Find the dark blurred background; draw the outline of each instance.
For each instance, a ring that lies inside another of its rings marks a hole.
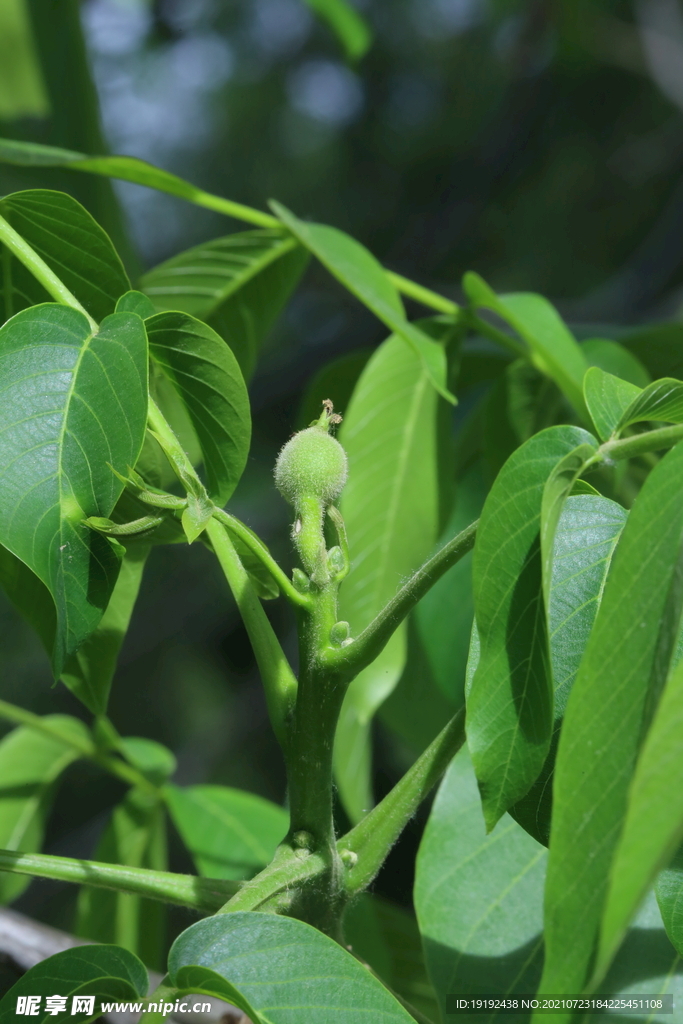
[[[336,40],[301,0],[16,0],[5,0],[0,8],[0,134],[94,153],[108,150],[142,157],[227,197],[260,207],[275,196],[301,216],[334,224],[358,237],[389,267],[457,299],[462,272],[474,268],[499,289],[541,291],[554,301],[571,323],[624,325],[677,316],[683,298],[683,7],[678,0],[365,0],[356,2],[376,34],[373,46],[359,66],[345,64]],[[246,637],[209,553],[197,546],[154,551],[115,682],[110,715],[122,733],[150,736],[169,746],[179,758],[178,782],[224,782],[283,801],[284,776]],[[310,377],[332,357],[382,341],[382,327],[318,268],[312,267],[267,344],[253,387],[254,441],[249,467],[232,506],[288,566],[287,508],[272,489],[271,469],[277,450],[297,425],[297,412]],[[238,230],[241,225],[149,190],[66,172],[0,167],[0,193],[34,186],[69,189],[112,232],[132,275],[199,241]],[[53,689],[47,661],[30,631],[0,596],[0,696],[41,713],[82,710],[61,685]],[[46,849],[55,853],[88,855],[121,789],[94,769],[78,765],[60,787]],[[70,888],[35,882],[19,902],[29,913],[68,927],[74,894]],[[378,726],[377,790],[386,790],[405,753]],[[34,56],[12,43],[23,12],[33,28]],[[278,601],[268,611],[291,649],[293,623]],[[394,899],[409,900],[410,877],[399,874],[383,883]],[[393,855],[395,867],[408,862],[420,822]],[[173,848],[174,867],[189,868],[177,846]]]

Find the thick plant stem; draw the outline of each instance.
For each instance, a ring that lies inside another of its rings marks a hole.
[[[347,892],[351,894],[362,891],[372,882],[398,837],[421,803],[441,778],[465,740],[465,712],[463,707],[454,717],[423,753],[387,796],[357,825],[337,842],[342,859],[347,865],[345,885]]]
[[[416,572],[352,644],[339,649],[329,649],[324,656],[324,662],[329,668],[354,677],[364,668],[375,660],[402,621],[441,576],[471,550],[474,545],[478,524],[477,520],[451,540]]]
[[[239,883],[223,880],[202,878],[195,876],[81,860],[64,857],[0,850],[0,870],[26,875],[92,886],[141,896],[210,913],[217,911],[224,903],[227,896],[239,890]]]
[[[590,464],[606,460],[619,460],[638,456],[672,447],[683,439],[683,425],[676,425],[648,431],[631,437],[618,440],[608,441],[599,448]]]
[[[237,554],[226,529],[217,519],[210,519],[206,531],[233,594],[253,647],[255,657],[261,675],[272,725],[283,750],[287,750],[289,743],[289,725],[296,699],[297,681],[248,576]]]
[[[79,311],[86,317],[93,333],[98,330],[98,324],[46,263],[21,236],[15,231],[4,217],[0,216],[0,240],[7,248],[30,272],[35,278],[57,302],[71,307]]]

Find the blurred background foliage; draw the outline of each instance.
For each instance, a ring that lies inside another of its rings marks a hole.
[[[120,152],[150,160],[208,190],[260,207],[275,196],[301,216],[337,225],[361,240],[389,267],[458,300],[461,274],[474,268],[498,289],[543,291],[573,324],[625,326],[677,315],[683,299],[683,6],[673,0],[357,0],[375,38],[365,58],[348,64],[335,37],[300,0],[0,0],[0,134],[93,153]],[[178,756],[180,783],[221,782],[284,800],[284,776],[247,639],[209,553],[198,546],[154,550],[114,686],[111,715],[121,733],[146,735],[170,746]],[[287,509],[272,488],[271,468],[278,448],[311,414],[307,386],[331,360],[359,352],[345,368],[351,379],[383,336],[381,326],[317,266],[313,265],[267,343],[253,385],[254,441],[248,470],[231,507],[268,542],[286,567],[291,564]],[[146,189],[60,171],[0,167],[0,194],[31,187],[59,188],[72,192],[112,234],[133,276],[188,246],[242,227],[223,218]],[[392,696],[377,727],[376,788],[380,796],[459,698],[439,687],[440,665],[423,665],[416,645],[396,698]],[[1,596],[0,696],[41,713],[82,710],[62,685],[52,689],[47,660],[27,627]],[[116,782],[81,764],[69,772],[57,798],[46,851],[89,856],[120,790]],[[35,882],[18,905],[38,917],[69,928],[75,894],[69,887]],[[378,890],[404,903],[411,898],[410,862],[423,819],[399,843],[378,883]],[[444,594],[411,630],[424,630],[441,615],[468,616]],[[268,608],[290,651],[294,649],[293,621],[280,601]],[[419,708],[423,737],[402,728],[411,707]],[[176,843],[172,867],[191,869]],[[424,679],[437,679],[426,698]]]

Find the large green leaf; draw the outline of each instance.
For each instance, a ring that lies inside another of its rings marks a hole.
[[[348,59],[354,61],[363,57],[372,43],[372,33],[367,23],[355,7],[345,0],[304,0],[308,5],[328,24],[337,37],[345,52]]]
[[[117,298],[130,287],[124,268],[108,236],[83,206],[68,194],[46,190],[29,190],[4,197],[0,202],[0,212],[66,285],[97,322],[114,311]],[[0,277],[0,320],[4,321],[27,306],[50,301],[50,296],[23,265],[13,255],[3,252],[3,273]],[[0,255],[5,248],[0,243]]]
[[[506,815],[487,836],[476,780],[466,751],[462,751],[454,760],[437,794],[418,854],[414,898],[429,972],[444,1015],[448,996],[484,993],[534,992],[540,976],[542,957],[543,888],[547,851]],[[479,1016],[470,1020],[487,1021],[493,1017]]]
[[[683,382],[670,378],[664,378],[655,381],[638,394],[624,411],[617,425],[616,430],[617,434],[634,423],[646,421],[661,421],[677,423],[683,422]]]
[[[87,728],[76,719],[63,715],[45,716],[45,723],[59,729],[65,736],[64,742],[26,727],[15,729],[0,741],[0,848],[30,852],[38,852],[42,845],[46,815],[48,811],[53,784],[59,776],[79,755],[78,750],[67,742],[69,735],[82,744],[91,742]],[[27,887],[30,879],[17,875],[0,873],[0,901],[4,903],[13,899]]]
[[[107,945],[88,945],[66,950],[49,957],[27,971],[0,1001],[0,1024],[15,1024],[18,998],[29,996],[39,996],[39,1010],[29,1018],[37,1024],[45,1024],[56,1019],[46,1002],[47,998],[57,995],[67,999],[66,1009],[59,1015],[77,1024],[84,1024],[101,1016],[101,1002],[109,999],[123,1001],[138,1000],[147,994],[148,978],[146,969],[135,955],[117,946]],[[72,998],[81,995],[95,995],[93,1012],[74,1012]]]
[[[439,1012],[435,994],[427,974],[421,938],[415,918],[408,910],[380,897],[365,893],[348,907],[344,917],[344,936],[354,954],[369,964],[391,989],[431,1020],[437,1021]]]
[[[650,888],[660,868],[667,865],[683,837],[683,748],[681,741],[683,726],[683,665],[679,664],[668,681],[639,757],[629,793],[626,817],[610,871],[610,880],[601,924],[598,956],[594,972],[598,980],[602,978],[624,935],[631,919]]]
[[[680,498],[683,481],[683,446],[679,445],[665,456],[650,474],[632,509],[613,558],[601,604],[566,709],[555,770],[554,803],[546,900],[546,963],[543,984],[545,992],[579,992],[586,983],[605,896],[609,870],[627,807],[627,794],[643,729],[655,706],[675,650],[683,595],[679,583],[683,561],[683,507]]]
[[[627,518],[627,512],[618,504],[601,496],[580,495],[568,497],[561,515],[555,537],[548,617],[548,625],[554,694],[554,723],[550,751],[540,774],[527,794],[510,809],[510,813],[535,839],[547,845],[549,841],[552,803],[552,778],[559,735],[565,709],[587,640],[596,616],[614,550]]]
[[[422,369],[431,385],[444,397],[454,404],[455,400],[446,387],[443,368],[443,353],[437,352],[426,333],[414,324],[407,322],[400,295],[380,264],[368,250],[353,238],[336,228],[302,221],[280,204],[272,201],[273,210],[299,241],[353,294],[358,298],[391,330],[408,344],[420,361]]]
[[[60,678],[79,699],[95,714],[103,714],[106,710],[110,690],[121,646],[125,637],[138,593],[149,548],[145,545],[135,544],[125,550],[117,580],[107,607],[96,629],[66,662]],[[46,586],[27,565],[5,548],[0,546],[0,582],[9,598],[36,631],[48,655],[53,651],[56,627],[56,614],[54,602]]]
[[[529,347],[531,359],[534,365],[554,381],[580,414],[585,416],[585,407],[582,387],[583,377],[588,365],[579,345],[552,305],[542,296],[531,293],[515,293],[498,296],[483,279],[474,273],[467,273],[463,280],[463,287],[474,308],[485,308],[497,314],[516,331]]]
[[[0,329],[0,378],[3,387],[0,408],[0,541],[30,568],[49,589],[56,606],[57,626],[52,658],[55,674],[60,675],[66,658],[95,630],[108,603],[118,574],[119,557],[108,540],[82,526],[88,516],[109,516],[123,487],[111,467],[123,474],[136,461],[144,437],[147,409],[147,341],[142,320],[132,313],[119,313],[107,318],[93,336],[83,313],[57,304],[44,304],[19,313]]]
[[[165,790],[165,799],[173,822],[193,857],[199,873],[207,877],[237,879],[249,877],[270,862],[278,845],[284,837],[289,826],[289,814],[273,803],[253,794],[219,785],[200,785],[184,788],[168,785]]]
[[[277,230],[265,229],[238,233],[204,243],[172,258],[142,276],[141,287],[159,310],[181,310],[209,324],[225,339],[237,359],[245,379],[249,379],[253,373],[262,343],[302,275],[308,261],[308,253],[292,237]]]
[[[243,1009],[255,1023],[262,1021],[267,1024],[332,1024],[366,1024],[370,1020],[390,1024],[410,1024],[412,1018],[376,978],[335,941],[303,922],[271,914],[234,912],[212,917],[191,926],[175,942],[168,957],[169,983],[179,990],[193,993],[204,992],[226,999]]]
[[[200,444],[210,495],[220,505],[225,504],[233,492],[245,467],[250,445],[251,425],[249,400],[243,377],[234,355],[211,328],[194,317],[182,312],[157,313],[145,321],[151,357],[170,381],[186,408]]]
[[[540,533],[541,508],[545,485],[555,468],[580,446],[596,445],[593,437],[578,427],[551,427],[534,436],[512,454],[500,472],[485,503],[474,552],[473,569],[475,613],[481,646],[479,663],[467,700],[467,736],[481,792],[487,826],[491,829],[506,810],[524,796],[541,771],[550,746],[553,721],[553,693],[543,593]]]
[[[439,512],[437,428],[437,397],[418,356],[398,337],[392,336],[375,352],[362,373],[339,434],[349,460],[349,480],[341,499],[341,510],[345,520],[352,559],[352,571],[340,590],[340,616],[350,624],[353,636],[357,636],[393,596],[407,575],[416,569],[431,552],[437,536]],[[405,658],[405,628],[398,629],[377,660],[351,683],[343,706],[336,742],[335,767],[340,793],[348,814],[356,821],[372,804],[369,783],[369,729],[372,716],[399,680]],[[429,341],[441,359],[444,376],[443,350],[437,342]]]
[[[165,935],[165,906],[160,902],[110,890],[83,886],[79,894],[76,927],[77,935],[99,942],[119,945],[140,957],[149,968],[161,969]],[[165,819],[163,805],[150,794],[132,789],[114,810],[95,851],[94,859],[101,862],[155,870],[167,870]]]

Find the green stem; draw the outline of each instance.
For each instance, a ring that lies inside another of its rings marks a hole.
[[[202,912],[213,913],[223,905],[227,896],[238,890],[239,884],[231,881],[201,878],[196,876],[122,866],[63,857],[0,850],[0,870],[26,875],[98,887],[141,896],[191,908]]]
[[[283,225],[278,219],[264,212],[237,202],[197,189],[192,200],[195,204],[203,207],[252,224],[259,227],[282,229]]]
[[[384,799],[357,825],[337,842],[342,860],[347,865],[346,888],[350,895],[364,890],[376,876],[396,840],[421,803],[441,778],[465,740],[465,708],[459,711]]]
[[[4,217],[0,216],[0,240],[15,257],[26,266],[29,271],[54,299],[58,302],[76,309],[86,317],[93,333],[98,330],[98,324],[46,263],[21,236],[15,231]]]
[[[343,648],[327,650],[324,655],[325,665],[342,673],[345,677],[352,678],[368,665],[375,660],[402,621],[441,576],[468,553],[474,544],[478,524],[477,520],[449,542],[420,568],[415,573],[353,643]]]
[[[192,463],[166,419],[150,394],[148,408],[148,427],[157,437],[172,466],[176,471],[182,483],[186,484],[187,480],[183,479],[183,474],[190,480],[202,487]]]
[[[609,441],[600,446],[591,464],[607,459],[612,460],[619,460],[637,456],[671,447],[683,438],[683,425],[676,425],[650,431],[620,440]]]
[[[295,852],[290,848],[281,848],[283,856],[276,859],[253,879],[244,883],[233,897],[219,909],[219,913],[238,911],[252,911],[262,909],[268,904],[272,906],[279,896],[290,900],[297,887],[310,880],[315,879],[325,874],[329,868],[328,860],[323,856],[301,849]],[[282,904],[277,910],[285,910],[289,908]]]
[[[288,727],[295,703],[297,691],[297,681],[256,593],[228,535],[226,528],[213,517],[208,523],[206,530],[234,597],[248,633],[263,682],[270,719],[279,742],[285,751],[288,744]]]
[[[311,598],[297,590],[267,549],[253,533],[239,520],[223,510],[217,508],[214,512],[214,517],[230,531],[238,537],[261,562],[271,575],[289,601],[298,607],[305,608],[311,608]]]
[[[335,527],[340,548],[344,562],[344,567],[342,571],[336,574],[335,581],[338,585],[344,579],[350,570],[351,560],[347,534],[344,520],[339,510],[333,505],[327,506],[327,514],[332,521]]]
[[[398,291],[430,308],[446,314],[456,315],[462,310],[459,305],[443,296],[400,275],[390,271],[386,271],[386,275]]]
[[[515,338],[496,327],[477,315],[474,311],[470,310],[467,313],[467,319],[471,328],[499,344],[510,351],[517,356],[523,358],[527,361],[531,359],[531,354],[529,349]]]

